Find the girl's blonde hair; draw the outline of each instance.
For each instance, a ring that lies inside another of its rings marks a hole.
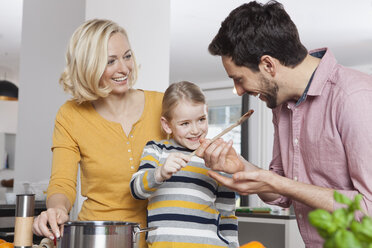
[[[59,80],[65,91],[71,94],[73,99],[79,103],[95,100],[99,98],[108,96],[112,89],[108,86],[100,86],[99,83],[102,76],[107,65],[108,57],[108,41],[111,36],[116,33],[122,33],[127,39],[128,37],[126,31],[116,23],[110,20],[100,19],[93,19],[87,21],[77,28],[70,39],[66,56],[66,66]],[[137,77],[137,71],[138,71],[135,57],[132,50],[133,65],[134,64],[132,71],[129,78],[129,87],[131,87],[135,84]]]
[[[169,86],[165,92],[162,103],[162,112],[161,116],[162,116],[168,121],[172,121],[173,111],[176,108],[180,101],[185,100],[190,101],[196,104],[206,104],[205,97],[200,87],[193,83],[186,81],[182,81],[180,82],[174,83]]]

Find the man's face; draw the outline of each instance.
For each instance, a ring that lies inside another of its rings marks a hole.
[[[274,108],[278,105],[277,101],[278,89],[278,85],[276,81],[271,79],[266,78],[261,72],[255,72],[244,66],[238,66],[232,61],[231,57],[222,56],[222,62],[225,69],[229,77],[233,79],[235,88],[238,95],[241,96],[245,93],[248,93],[249,95],[258,96],[261,100],[266,102],[268,108]]]

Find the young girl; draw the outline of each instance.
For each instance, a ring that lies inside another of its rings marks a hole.
[[[205,248],[210,247],[238,247],[237,219],[235,215],[235,193],[220,185],[207,175],[208,168],[204,165],[204,161],[196,156],[190,157],[190,153],[200,145],[199,140],[205,138],[208,130],[207,109],[204,96],[200,88],[192,83],[184,81],[169,86],[164,95],[162,106],[161,124],[163,129],[172,139],[148,142],[143,151],[138,172],[133,175],[130,186],[133,197],[137,199],[148,199],[148,227],[159,227],[148,233],[147,241],[150,247],[154,248],[181,247]]]

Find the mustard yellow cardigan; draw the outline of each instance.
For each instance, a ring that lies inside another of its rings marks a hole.
[[[80,163],[81,194],[87,197],[78,216],[78,220],[107,220],[133,222],[140,223],[142,228],[146,226],[146,211],[147,201],[136,200],[131,196],[129,185],[132,175],[138,170],[139,162],[143,149],[147,141],[165,139],[160,126],[161,104],[163,93],[151,91],[144,91],[145,97],[145,105],[143,113],[139,121],[134,124],[128,137],[124,132],[120,124],[106,120],[97,113],[90,102],[86,102],[79,105],[73,101],[67,101],[59,110],[56,116],[52,147],[53,155],[51,178],[47,193],[48,197],[57,193],[62,193],[67,196],[72,205],[75,201],[78,165]]]

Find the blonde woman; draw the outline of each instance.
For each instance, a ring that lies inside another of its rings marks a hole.
[[[72,99],[66,102],[59,110],[56,117],[52,149],[53,153],[52,170],[47,196],[47,210],[36,217],[33,226],[34,234],[50,237],[60,237],[61,231],[58,226],[68,220],[69,212],[75,200],[78,165],[80,164],[82,195],[86,197],[78,216],[78,220],[105,220],[135,222],[140,223],[142,227],[146,226],[146,208],[147,202],[133,199],[130,194],[129,185],[132,174],[137,171],[142,150],[148,140],[163,138],[159,121],[161,113],[161,105],[163,94],[158,92],[133,89],[137,74],[136,61],[125,30],[110,20],[93,19],[83,23],[74,33],[69,43],[66,59],[67,65],[60,79],[61,84],[66,92],[72,94]],[[146,247],[143,239],[140,247]],[[52,230],[48,230],[47,223]]]

